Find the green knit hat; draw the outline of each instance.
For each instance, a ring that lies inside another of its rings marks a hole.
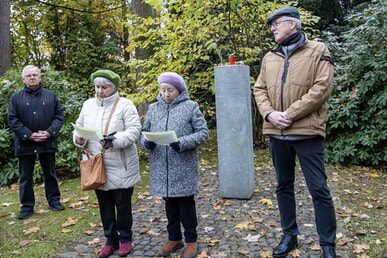
[[[117,89],[119,87],[121,83],[121,79],[120,76],[112,71],[108,70],[99,70],[91,74],[91,81],[93,82],[96,77],[103,77],[110,80],[112,82],[113,82]]]

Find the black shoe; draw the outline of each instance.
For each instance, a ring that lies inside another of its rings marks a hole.
[[[28,210],[30,211],[20,211],[19,216],[18,214],[18,219],[23,220],[21,219],[25,219],[31,216],[34,212],[33,210]]]
[[[274,248],[273,253],[273,257],[276,258],[281,258],[286,257],[289,253],[290,251],[294,250],[297,246],[297,236],[285,235],[283,235],[281,239],[280,244],[276,247]]]
[[[63,205],[58,201],[51,203],[48,208],[54,211],[60,211],[65,209]]]
[[[334,258],[338,257],[336,255],[335,248],[330,246],[322,246],[321,249],[322,247],[323,256],[321,257],[326,258]]]

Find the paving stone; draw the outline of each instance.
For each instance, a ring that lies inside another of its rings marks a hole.
[[[267,168],[256,171],[256,190],[251,199],[247,200],[228,199],[224,200],[219,197],[218,183],[218,171],[212,168],[200,172],[200,192],[196,197],[198,220],[199,249],[202,254],[218,258],[235,257],[260,257],[260,253],[265,252],[271,253],[272,249],[277,245],[281,237],[278,209],[275,196],[275,174],[273,168]],[[133,249],[129,257],[157,257],[158,250],[164,245],[168,238],[166,228],[167,223],[164,208],[164,201],[160,198],[150,197],[133,205]],[[297,219],[300,231],[298,248],[303,258],[318,258],[322,252],[309,248],[313,244],[318,244],[318,238],[314,222],[313,204],[303,177],[297,173],[295,187],[297,191],[296,195],[297,201]],[[99,237],[102,242],[106,241],[102,229],[95,230],[93,235],[80,239],[74,243],[69,243],[66,251],[56,256],[65,258],[70,257],[97,257],[96,250],[101,247],[87,245],[87,242]],[[337,252],[341,258],[348,258],[348,247],[337,247]],[[245,239],[249,234],[253,236],[260,235],[257,242],[249,242]],[[338,195],[337,185],[330,185],[332,195]],[[259,203],[263,198],[273,201],[271,206]],[[237,224],[249,222],[249,228],[236,228]],[[170,256],[173,258],[178,257],[184,252],[179,251]],[[344,232],[342,225],[338,223],[338,232]],[[115,258],[119,257],[116,253],[109,257]]]

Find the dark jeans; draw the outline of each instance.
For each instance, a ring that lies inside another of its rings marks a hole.
[[[189,196],[187,197],[164,198],[165,202],[166,213],[168,220],[167,229],[169,234],[168,239],[172,241],[177,241],[182,240],[182,235],[180,222],[183,225],[185,241],[188,243],[197,242],[197,233],[196,229],[198,222],[197,223],[196,208],[195,203],[194,196]]]
[[[269,147],[273,160],[274,166],[276,171],[277,185],[276,191],[283,233],[290,235],[295,236],[299,233],[296,218],[296,205],[294,189],[295,171],[295,158],[298,157],[309,191],[312,197],[314,207],[317,232],[320,238],[319,242],[321,246],[335,246],[336,228],[336,220],[334,207],[329,188],[326,182],[327,177],[325,172],[324,157],[324,138],[318,137],[297,141],[289,141],[281,140],[270,137],[270,142]]]
[[[57,179],[55,169],[55,153],[39,153],[41,154],[31,155],[19,156],[19,177],[20,185],[19,187],[20,201],[22,205],[22,211],[30,211],[34,209],[35,203],[35,199],[33,185],[33,175],[35,163],[38,156],[43,173],[43,177],[44,181],[45,191],[46,198],[49,204],[60,200],[60,193]]]
[[[104,234],[107,239],[106,245],[115,245],[119,243],[132,242],[132,213],[131,198],[133,193],[134,187],[124,189],[118,189],[106,191],[100,190],[95,190],[98,200],[100,213],[104,231]]]

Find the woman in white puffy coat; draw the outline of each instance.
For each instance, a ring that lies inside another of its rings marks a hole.
[[[99,70],[91,75],[91,79],[94,83],[95,87],[95,97],[89,99],[84,103],[78,119],[76,121],[76,125],[87,128],[95,128],[100,130],[101,134],[104,134],[105,126],[115,101],[119,98],[119,101],[113,114],[110,122],[107,136],[115,132],[112,142],[106,142],[89,141],[79,136],[74,130],[73,139],[74,144],[79,147],[85,147],[95,155],[105,148],[104,158],[106,174],[106,183],[100,187],[95,192],[98,199],[101,218],[105,235],[107,239],[105,247],[99,252],[99,257],[109,257],[117,248],[119,256],[126,256],[132,250],[132,217],[131,198],[134,189],[134,185],[140,181],[138,152],[135,144],[140,135],[141,129],[141,125],[137,110],[131,100],[119,96],[117,88],[120,84],[121,80],[120,76],[109,70]]]

